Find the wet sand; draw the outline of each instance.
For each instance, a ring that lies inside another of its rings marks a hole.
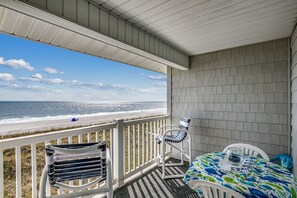
[[[85,116],[79,117],[78,116],[79,120],[75,122],[71,122],[71,118],[67,119],[46,120],[16,123],[2,124],[0,126],[0,134],[1,136],[5,135],[25,133],[32,133],[38,131],[48,131],[56,129],[60,129],[72,127],[85,126],[93,125],[103,123],[111,122],[117,119],[132,119],[146,117],[159,115],[166,114],[166,110],[156,110],[152,111],[151,110],[147,111],[139,111],[120,113],[113,113],[104,115],[90,116]]]

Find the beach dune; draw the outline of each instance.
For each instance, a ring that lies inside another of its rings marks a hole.
[[[110,122],[117,119],[132,119],[166,114],[166,109],[159,110],[149,110],[139,111],[127,112],[113,113],[109,113],[102,115],[78,116],[78,121],[72,122],[72,118],[62,119],[49,120],[35,121],[14,123],[0,124],[0,136],[8,135],[26,133],[33,133],[39,131],[47,131],[66,128],[82,126],[86,126]]]

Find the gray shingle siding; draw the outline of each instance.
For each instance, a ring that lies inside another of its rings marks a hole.
[[[192,118],[189,131],[193,133],[193,156],[197,156],[206,152],[221,151],[226,146],[233,143],[244,142],[257,146],[264,150],[268,155],[272,156],[279,153],[288,153],[288,116],[287,112],[288,104],[288,39],[282,39],[256,44],[200,55],[190,57],[190,71],[184,71],[172,69],[172,121],[176,123],[180,116],[187,116]]]

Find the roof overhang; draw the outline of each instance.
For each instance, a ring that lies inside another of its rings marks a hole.
[[[189,69],[189,56],[155,36],[114,15],[98,5],[83,1],[77,2],[86,3],[86,7],[75,5],[77,1],[67,1],[69,4],[69,11],[68,15],[59,11],[63,7],[55,6],[49,11],[50,7],[42,4],[43,1],[35,1],[41,3],[33,6],[27,2],[22,2],[14,0],[0,0],[0,31],[9,34],[68,49],[91,55],[121,62],[143,68],[163,73],[167,73],[167,66],[185,70]],[[93,15],[97,16],[92,19]],[[77,9],[70,9],[75,7]]]

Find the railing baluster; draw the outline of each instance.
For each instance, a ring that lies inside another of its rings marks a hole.
[[[160,127],[160,120],[157,120],[156,123],[157,123],[156,130],[156,135],[158,135],[158,130]],[[159,153],[160,145],[156,144],[156,157],[158,158]]]
[[[133,125],[133,170],[137,169],[136,168],[136,147],[135,132],[135,125]]]
[[[62,189],[58,189],[58,195],[59,195],[63,194],[63,190]],[[60,145],[61,143],[61,138],[57,139],[57,145]]]
[[[82,135],[78,135],[78,142],[79,144],[82,143]]]
[[[152,128],[152,122],[150,122],[150,160],[148,161],[151,161],[152,160],[153,150],[152,134],[153,133]]]
[[[103,130],[103,140],[106,140],[106,130]]]
[[[96,133],[95,137],[96,136],[95,138],[97,143],[99,140],[99,132],[96,131],[95,135]]]
[[[146,124],[146,164],[149,160],[149,132],[148,121]]]
[[[145,138],[144,140],[145,136],[144,127],[144,123],[142,123],[142,165],[144,165],[145,161],[144,157],[145,157],[144,153],[145,155]]]
[[[87,142],[90,143],[91,141],[91,133],[87,133]]]
[[[157,147],[156,142],[154,139],[153,140],[154,144],[153,142],[154,146],[154,158],[153,156],[154,160],[156,157],[156,152],[157,154],[156,149],[156,145]],[[153,138],[155,137],[156,133],[156,121],[154,121],[153,124],[153,128],[154,134]]]
[[[32,181],[32,198],[37,198],[37,181],[36,183],[37,175],[36,158],[36,144],[31,144],[31,173],[32,179],[31,177]]]
[[[91,141],[91,133],[87,133],[87,143],[90,143]],[[87,179],[88,183],[92,180],[88,179],[88,181]],[[88,188],[89,191],[91,188]]]
[[[0,197],[4,197],[4,166],[3,162],[4,163],[3,151],[4,150],[0,149]]]
[[[138,130],[138,147],[137,145],[138,149],[138,167],[140,167],[140,126],[139,123],[137,128],[138,128],[137,132]]]
[[[15,153],[16,167],[16,198],[20,198],[22,197],[22,193],[21,178],[21,149],[20,147],[16,147],[15,149]]]
[[[72,144],[73,143],[73,139],[71,135],[69,138],[68,136],[68,144]],[[69,185],[73,185],[73,181],[71,181],[70,180]],[[74,191],[69,191],[70,193]]]
[[[69,137],[68,138],[68,144],[72,144],[73,138],[72,140],[72,136],[71,136]]]
[[[110,157],[111,161],[112,165],[111,163],[112,167],[112,174],[114,171],[114,157],[113,150],[114,150],[113,146],[114,148],[113,143],[114,140],[113,135],[113,129],[110,129]],[[112,179],[114,179],[114,174],[113,177]]]
[[[78,144],[81,144],[82,142],[82,135],[78,135]],[[79,185],[82,185],[83,184],[83,180],[81,178],[79,181]]]
[[[46,182],[46,196],[50,196],[51,195],[50,188],[51,190],[49,182]],[[47,157],[45,152],[44,151],[45,155],[45,164],[47,164]],[[45,141],[44,145],[45,143],[45,147],[47,143],[48,145],[49,141]]]
[[[130,141],[131,143],[130,136],[130,126],[128,126],[128,131],[127,136],[128,134],[128,141],[127,139],[128,143],[128,172],[132,171],[131,170],[131,156],[130,158],[131,154],[130,149],[131,146]]]

